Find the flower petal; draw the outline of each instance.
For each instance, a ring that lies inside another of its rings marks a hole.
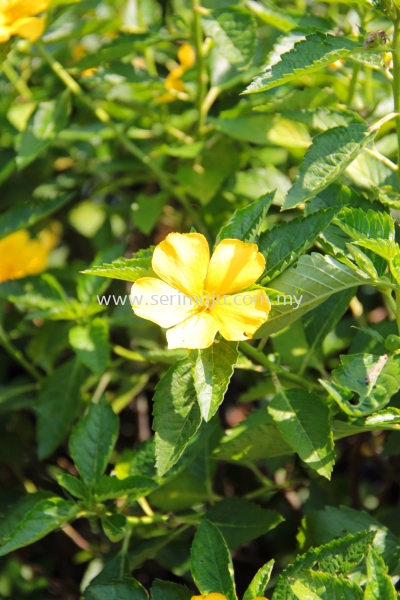
[[[194,349],[201,349],[211,346],[218,331],[218,323],[208,311],[204,310],[187,319],[182,323],[168,330],[166,335],[169,349],[183,348]]]
[[[172,327],[183,321],[198,310],[197,306],[190,297],[184,295],[166,283],[156,278],[145,277],[137,280],[132,287],[130,298],[132,307],[136,315],[142,318],[155,322],[160,326],[166,328]]]
[[[251,338],[263,323],[267,320],[270,309],[270,302],[265,292],[259,289],[230,296],[225,296],[219,300],[221,302],[215,304],[211,312],[212,315],[219,325],[219,331],[226,340],[233,341],[245,340]]]
[[[45,25],[46,21],[45,17],[28,17],[19,19],[13,23],[10,27],[10,32],[14,35],[18,35],[24,38],[29,39],[29,41],[33,42],[40,38],[43,33],[45,29]]]
[[[194,233],[187,234],[171,233],[156,247],[153,255],[152,264],[153,269],[162,280],[166,282],[174,288],[186,294],[200,296],[203,292],[205,280],[209,263],[209,247],[206,239],[202,234]]]
[[[236,240],[227,239],[220,242],[217,246],[212,256],[210,263],[206,280],[205,289],[210,293],[214,293],[218,295],[229,294],[235,293],[243,290],[256,281],[262,274],[265,268],[265,260],[261,253],[258,252],[258,248],[256,244],[251,244]]]

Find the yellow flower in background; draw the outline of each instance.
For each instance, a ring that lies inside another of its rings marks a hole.
[[[28,39],[32,42],[36,41],[44,32],[45,24],[45,18],[35,16],[48,8],[51,0],[0,0],[0,43],[6,43],[14,34]]]
[[[34,275],[42,272],[47,268],[48,257],[51,250],[56,244],[58,240],[58,233],[50,230],[45,230],[39,235],[39,239],[30,239],[28,231],[22,230],[10,235],[0,240],[0,283],[9,280],[19,279],[29,275]]]
[[[218,331],[227,340],[236,341],[249,339],[267,319],[270,308],[269,300],[264,290],[258,289],[242,292],[257,281],[264,271],[265,261],[256,244],[252,244],[233,239],[222,240],[216,247],[211,259],[207,240],[203,235],[195,233],[186,234],[172,233],[155,248],[151,266],[159,278],[145,277],[137,280],[131,290],[131,304],[136,315],[154,322],[167,329],[168,348],[207,348],[212,344]]]
[[[194,65],[196,56],[194,50],[190,44],[184,43],[178,51],[178,58],[180,66],[171,71],[165,80],[165,87],[167,90],[171,90],[177,93],[180,92],[184,92],[185,87],[183,82],[181,79],[185,72]],[[176,94],[165,94],[158,99],[159,103],[173,102],[176,98]]]

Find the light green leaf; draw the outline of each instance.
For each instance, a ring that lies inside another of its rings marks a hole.
[[[334,460],[334,448],[333,439],[329,423],[329,407],[317,394],[298,389],[285,390],[281,389],[272,400],[268,407],[268,411],[272,416],[276,425],[286,442],[299,454],[300,458],[321,475],[329,479],[333,468]]]
[[[83,499],[87,496],[87,492],[84,485],[78,478],[71,475],[67,473],[57,473],[57,480],[59,485],[66,489],[69,493],[78,498]]]
[[[135,202],[132,206],[132,217],[134,225],[143,233],[147,235],[152,231],[163,211],[163,209],[168,199],[168,194],[164,191],[157,194],[148,195],[144,193],[138,194],[135,199]],[[199,153],[197,152],[195,156]]]
[[[395,232],[394,221],[390,215],[384,212],[379,212],[371,210],[365,211],[360,208],[344,207],[335,219],[335,224],[339,226],[342,230],[355,240],[374,239],[380,238],[385,240],[394,241],[395,237]]]
[[[192,576],[197,587],[203,595],[215,592],[223,594],[228,600],[237,600],[234,581],[232,560],[227,546],[222,535],[216,526],[203,518],[199,526],[192,545],[191,552],[191,570]]]
[[[234,548],[250,541],[264,534],[278,525],[284,520],[277,512],[263,509],[259,506],[242,498],[236,497],[226,498],[212,506],[205,514],[205,518],[218,528],[223,535],[229,548]]]
[[[285,569],[278,579],[272,599],[273,600],[297,600],[290,588],[291,582],[297,578],[303,571],[310,569],[321,571],[331,575],[346,576],[364,557],[367,553],[373,541],[375,532],[364,532],[353,535],[349,535],[340,539],[336,539],[329,543],[318,548],[311,548],[306,554],[298,556],[294,562]]]
[[[364,511],[356,510],[342,506],[339,508],[328,506],[323,510],[314,511],[307,515],[306,520],[306,529],[307,541],[310,545],[315,546],[328,543],[342,535],[355,534],[364,531],[369,531],[374,532],[374,536],[372,546],[377,553],[382,556],[385,562],[389,565],[391,572],[395,570],[398,564],[400,557],[400,545],[396,536],[385,526],[376,519]]]
[[[17,167],[21,170],[37,158],[42,151],[46,149],[57,136],[58,133],[66,127],[70,106],[70,94],[69,90],[65,90],[54,100],[41,102],[29,120],[27,127],[22,136],[22,140],[16,158]]]
[[[87,326],[77,326],[72,328],[69,333],[69,340],[71,345],[80,361],[97,375],[102,375],[106,369],[110,358],[110,350],[108,338],[108,324],[103,318],[96,318]]]
[[[144,476],[129,476],[124,479],[119,479],[114,476],[109,476],[103,475],[95,485],[94,489],[94,493],[98,501],[104,501],[110,499],[120,498],[124,496],[129,496],[132,501],[140,497],[145,496],[159,485],[151,479]]]
[[[273,559],[260,568],[248,587],[243,597],[243,600],[252,600],[257,597],[264,597],[266,587],[269,583],[275,561]]]
[[[373,252],[377,254],[386,260],[390,261],[398,254],[400,250],[398,244],[393,241],[389,240],[381,239],[365,239],[363,240],[359,240],[354,243]]]
[[[79,511],[79,507],[75,504],[58,497],[53,497],[40,500],[35,506],[28,511],[18,523],[0,548],[0,556],[4,556],[18,548],[26,546],[33,543],[59,527],[63,524],[73,519]]]
[[[341,577],[337,577],[321,572],[315,572],[311,570],[306,570],[297,576],[299,577],[295,583],[290,586],[298,600],[362,600],[363,596],[363,592],[359,586]]]
[[[94,596],[95,600],[149,600],[146,592],[142,585],[135,579],[126,577],[122,579],[112,581],[98,585],[90,586],[90,593]]]
[[[376,135],[376,131],[370,132],[366,123],[352,123],[346,127],[336,127],[328,130],[314,137],[312,146],[306,151],[303,161],[300,165],[297,177],[292,187],[289,191],[285,199],[282,210],[286,210],[305,202],[315,196],[338,178],[357,156],[361,151]]]
[[[301,256],[297,263],[275,279],[271,283],[277,304],[273,305],[267,322],[258,331],[254,337],[264,337],[277,332],[286,327],[336,293],[352,288],[369,281],[366,276],[360,274],[333,258],[316,253],[309,255]],[[270,295],[271,301],[274,297]]]
[[[127,519],[124,515],[120,514],[114,514],[112,515],[108,515],[102,518],[101,522],[105,535],[113,542],[118,542],[126,536],[128,528],[128,523]]]
[[[391,579],[387,574],[388,569],[383,560],[371,547],[368,553],[366,562],[367,570],[367,580],[364,592],[363,600],[397,600],[398,598],[395,588]]]
[[[100,266],[96,266],[81,273],[133,282],[142,277],[157,277],[152,269],[151,265],[154,248],[151,248],[141,250],[135,254],[133,258],[129,259],[123,258],[114,261],[110,264],[104,264]]]
[[[300,107],[296,110],[289,110],[283,113],[286,117],[305,124],[314,129],[325,131],[341,125],[345,127],[349,124],[355,122],[364,122],[358,114],[351,111],[341,110],[333,110],[327,107],[317,106],[317,107],[310,109]]]
[[[366,431],[385,430],[389,430],[400,431],[400,409],[391,407],[373,413],[373,414],[365,418],[349,419],[348,421],[344,421],[341,419],[334,420],[331,422],[331,426],[334,437],[334,439],[338,439]]]
[[[209,421],[216,412],[223,400],[231,378],[238,358],[237,342],[228,342],[222,338],[217,338],[209,348],[194,350],[190,350],[188,357],[192,365],[192,375],[199,405],[202,417],[205,421]]]
[[[187,588],[185,586],[170,582],[157,579],[155,579],[152,585],[151,590],[151,600],[191,600],[193,593]]]
[[[400,388],[400,358],[393,356],[388,359],[388,355],[377,356],[366,354],[341,355],[342,365],[333,371],[332,375],[337,383],[321,381],[325,388],[343,411],[347,414],[354,417],[366,416],[384,407],[390,399]],[[358,402],[353,402],[354,392],[358,397]]]
[[[97,301],[97,297],[102,295],[112,283],[110,279],[102,277],[98,277],[93,275],[87,275],[85,276],[79,276],[77,282],[77,294],[79,301],[85,304],[91,304]],[[124,250],[124,244],[118,244],[96,254],[96,255],[91,267],[96,267],[117,259],[121,255]]]
[[[246,93],[254,93],[264,91],[283,84],[308,74],[315,72],[328,65],[347,56],[353,51],[360,48],[359,44],[341,36],[326,35],[322,33],[317,32],[296,43],[293,49],[281,55],[281,60],[260,76],[255,79],[246,90]]]
[[[69,442],[69,450],[71,455],[84,483],[89,486],[93,486],[100,478],[103,474],[106,468],[112,453],[118,436],[119,422],[118,418],[113,411],[110,404],[104,398],[97,404],[91,403],[87,415],[79,421],[73,430]]]
[[[22,229],[28,228],[58,210],[74,197],[74,193],[68,193],[59,195],[53,199],[40,199],[40,201],[26,201],[14,204],[4,213],[0,215],[0,239]]]
[[[297,26],[297,21],[290,14],[287,10],[280,10],[276,5],[266,6],[261,4],[253,0],[246,0],[246,4],[254,13],[259,19],[285,33],[289,32]]]
[[[258,459],[293,454],[292,448],[284,439],[274,424],[273,419],[265,409],[259,409],[254,411],[242,422],[231,430],[227,430],[214,452],[215,456],[220,460],[226,460],[235,462],[240,461],[256,460]]]
[[[251,13],[245,9],[234,6],[224,9],[217,9],[201,19],[202,26],[205,34],[213,40],[219,51],[231,64],[243,70],[251,63],[255,49],[257,40],[255,30],[255,24],[254,19]]]
[[[314,244],[316,240],[333,219],[338,212],[340,208],[317,211],[308,216],[303,218],[299,217],[289,221],[284,221],[270,230],[264,231],[260,236],[258,243],[259,250],[266,259],[266,269],[261,280],[263,284],[274,278],[291,265],[299,256],[303,254]]]
[[[188,443],[198,429],[201,423],[201,416],[192,374],[192,365],[188,359],[183,359],[170,368],[159,382],[153,399],[154,403],[153,416],[154,414],[153,428],[155,432],[156,446],[156,462],[159,476],[164,475],[177,461],[182,454]]]
[[[46,377],[41,385],[36,406],[38,454],[40,460],[48,457],[64,439],[77,414],[81,400],[80,389],[85,377],[84,367],[75,359],[69,361]]]
[[[252,243],[257,241],[260,229],[274,198],[274,193],[270,192],[262,196],[255,202],[241,209],[237,209],[227,223],[221,229],[216,240],[216,246],[222,239],[237,239],[245,242]]]

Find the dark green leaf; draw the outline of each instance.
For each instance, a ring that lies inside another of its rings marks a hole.
[[[121,514],[114,514],[103,517],[101,521],[104,532],[109,539],[113,542],[117,542],[124,538],[127,533],[128,527],[128,522],[125,516]]]
[[[100,478],[103,474],[113,451],[118,436],[119,422],[118,418],[113,411],[109,403],[103,399],[97,404],[91,403],[87,415],[79,421],[73,430],[69,442],[69,451],[82,478],[86,485],[93,486]]]
[[[58,473],[57,476],[57,480],[60,486],[66,489],[72,495],[81,499],[85,498],[87,496],[87,492],[85,489],[85,487],[79,479],[69,474],[65,473]]]
[[[190,600],[193,594],[189,589],[182,585],[166,581],[155,579],[152,585],[151,590],[151,600]]]
[[[233,569],[231,557],[227,546],[222,535],[215,525],[204,519],[203,519],[199,526],[192,545],[191,552],[191,569],[192,575],[197,587],[203,595],[215,592],[223,594],[228,600],[237,600],[233,575]]]
[[[263,509],[256,504],[249,502],[243,498],[235,497],[230,498],[226,498],[212,506],[206,513],[205,518],[218,528],[223,535],[229,548],[234,548],[250,541],[262,535],[268,531],[275,528],[283,519],[279,514],[274,511]]]
[[[118,580],[113,580],[107,583],[91,586],[90,591],[96,600],[148,600],[146,591],[138,581],[132,578],[125,578]]]
[[[41,461],[50,455],[64,439],[72,423],[77,415],[81,400],[80,390],[85,375],[83,366],[76,360],[70,360],[46,378],[41,385],[36,407],[37,423],[38,456]]]
[[[259,231],[262,224],[274,198],[274,193],[270,192],[262,196],[255,202],[244,208],[236,210],[226,225],[221,228],[216,240],[216,244],[225,239],[236,239],[250,243],[257,242]]]
[[[153,427],[155,431],[157,468],[159,476],[164,475],[177,461],[182,454],[189,441],[195,434],[201,423],[201,416],[192,374],[192,365],[188,359],[183,359],[170,368],[157,385],[154,397],[154,416]]]
[[[285,440],[299,455],[302,460],[306,462],[308,466],[315,470],[321,475],[329,479],[333,468],[334,460],[334,448],[333,439],[329,423],[329,408],[322,398],[316,394],[300,389],[285,390],[281,389],[272,400],[268,408],[269,412],[272,416],[277,427]]]
[[[130,476],[123,479],[119,479],[114,476],[102,476],[95,486],[94,489],[94,493],[98,501],[102,501],[110,499],[119,498],[125,496],[129,496],[132,501],[137,498],[147,495],[151,490],[156,488],[159,486],[150,478],[138,475],[139,476]]]
[[[189,351],[189,360],[192,364],[192,373],[196,392],[202,417],[205,421],[209,421],[216,412],[223,400],[231,378],[233,374],[235,365],[238,357],[237,342],[228,342],[222,338],[217,338],[209,348]]]
[[[41,500],[32,508],[28,511],[6,539],[5,542],[0,548],[0,557],[16,549],[33,543],[59,527],[64,523],[69,521],[75,517],[78,512],[79,508],[76,504],[64,500],[58,497],[54,497]]]
[[[259,250],[266,259],[266,269],[263,275],[262,282],[264,284],[278,275],[287,268],[313,245],[318,237],[333,219],[339,210],[339,208],[318,211],[304,218],[296,218],[290,221],[284,221],[271,230],[264,231],[261,235],[258,244]]]

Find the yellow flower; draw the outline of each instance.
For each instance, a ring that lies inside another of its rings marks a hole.
[[[51,0],[0,0],[0,43],[5,43],[14,35],[19,35],[30,40],[32,42],[36,41],[44,32],[45,24],[45,17],[40,18],[36,16],[48,8]]]
[[[36,240],[30,239],[28,231],[23,230],[14,233],[0,240],[0,283],[5,281],[23,278],[28,275],[32,275],[40,273],[46,269],[49,253],[56,243],[56,234],[46,231],[41,233],[41,239]]]
[[[132,286],[131,301],[135,314],[167,329],[168,348],[207,348],[212,344],[218,331],[227,340],[236,341],[249,339],[267,319],[271,306],[264,290],[258,289],[242,292],[257,281],[264,271],[265,261],[256,244],[247,243],[233,239],[222,240],[217,246],[211,259],[207,240],[203,235],[196,233],[185,234],[171,233],[155,249],[151,266],[159,278],[145,277],[140,279]]]
[[[202,595],[192,597],[191,600],[227,600],[227,598],[223,595],[219,593],[212,593],[208,594]],[[268,600],[264,597],[256,597],[252,599],[255,600]]]
[[[183,82],[181,79],[185,72],[194,65],[196,56],[194,51],[190,44],[184,43],[178,51],[178,58],[180,66],[172,70],[166,78],[165,81],[165,88],[175,92],[175,94],[165,94],[158,99],[158,103],[164,103],[174,101],[176,98],[177,93],[184,92],[185,87]]]

